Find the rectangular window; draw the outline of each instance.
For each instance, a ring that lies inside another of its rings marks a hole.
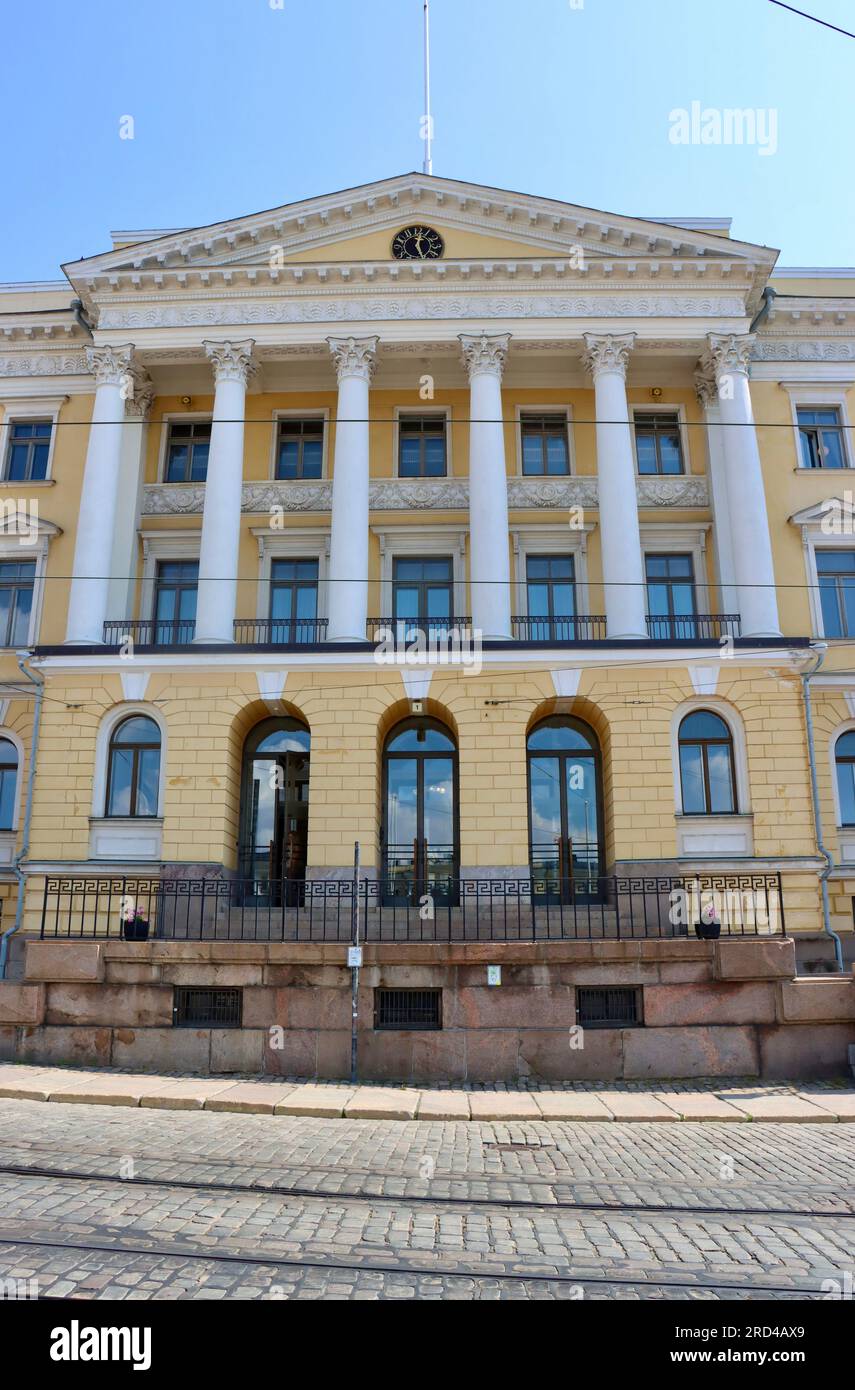
[[[569,474],[569,442],[567,416],[563,413],[522,413],[520,417],[522,448],[522,471],[525,476],[560,476]]]
[[[634,416],[635,440],[639,475],[672,475],[685,473],[679,418],[676,413],[653,413],[637,411]]]
[[[302,419],[281,419],[279,426],[276,478],[282,480],[321,479],[322,475],[325,420],[320,417]]]
[[[421,478],[444,477],[447,472],[447,422],[444,415],[432,414],[424,416],[400,416],[399,421],[399,446],[398,473],[401,478]]]
[[[693,560],[691,554],[647,554],[645,558],[648,607],[648,631],[651,638],[659,640],[696,639],[697,631]]]
[[[421,1031],[438,1030],[442,1028],[442,989],[391,989],[377,988],[374,993],[374,1030],[417,1030]]]
[[[824,633],[825,637],[836,638],[855,636],[855,551],[821,549],[816,551],[816,559]]]
[[[270,609],[271,630],[269,640],[275,643],[311,642],[317,641],[317,623],[319,562],[315,559],[274,559],[271,566]]]
[[[581,1026],[591,1028],[613,1028],[639,1026],[642,1021],[640,990],[633,988],[607,988],[579,987],[577,991],[577,1021]]]
[[[46,477],[53,424],[51,420],[12,421],[9,432],[9,442],[4,477],[5,481],[43,481]]]
[[[429,638],[431,633],[441,634],[447,632],[453,621],[453,566],[451,558],[442,557],[410,558],[393,559],[393,618],[402,630],[402,640],[408,640],[405,633],[421,631]]]
[[[199,561],[163,561],[158,564],[155,591],[154,629],[153,640],[156,645],[180,645],[192,642],[195,632],[195,626]]]
[[[576,626],[575,569],[573,555],[529,555],[526,559],[526,579],[528,626],[527,638],[534,641],[574,640]]]
[[[0,647],[15,648],[27,646],[29,639],[35,576],[35,562],[14,561],[0,562]]]
[[[801,452],[801,466],[811,469],[825,468],[839,469],[847,466],[840,411],[836,407],[824,408],[799,408],[797,410]]]
[[[212,426],[210,421],[171,422],[169,429],[165,475],[165,481],[169,483],[202,482],[206,481]]]
[[[174,990],[173,1023],[175,1027],[202,1028],[211,1027],[222,1028],[240,1028],[242,1020],[242,990],[238,988],[223,988],[179,987]]]

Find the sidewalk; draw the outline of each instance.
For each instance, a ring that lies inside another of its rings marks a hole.
[[[34,1101],[331,1118],[454,1121],[678,1122],[682,1121],[855,1123],[855,1087],[849,1084],[755,1082],[739,1078],[686,1083],[588,1084],[558,1089],[421,1089],[403,1086],[338,1084],[237,1077],[162,1076],[0,1063],[0,1098]]]

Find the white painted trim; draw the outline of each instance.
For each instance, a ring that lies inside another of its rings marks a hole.
[[[159,818],[90,817],[89,855],[91,860],[160,861],[162,853],[163,820]]]
[[[550,526],[539,527],[535,526],[512,527],[510,532],[514,558],[514,584],[516,596],[516,616],[528,616],[527,597],[527,559],[530,554],[569,554],[574,558],[577,614],[582,615],[591,615],[587,559],[587,547],[588,537],[595,527],[588,525],[577,530],[566,525],[562,527]]]
[[[749,814],[702,816],[685,816],[678,814],[676,818],[677,826],[677,857],[718,856],[753,857],[753,817]]]
[[[24,746],[18,734],[4,725],[0,730],[0,739],[6,739],[15,747],[18,758],[18,765],[12,821],[12,825],[5,831],[0,832],[14,835],[18,828],[20,815],[20,807],[26,762]]]
[[[161,739],[160,770],[158,792],[158,817],[163,817],[168,745],[166,720],[161,711],[151,704],[143,702],[123,702],[114,706],[103,716],[97,732],[91,810],[91,819],[99,822],[113,820],[105,815],[109,748],[111,736],[117,725],[125,719],[137,714],[152,719],[160,729]],[[146,822],[151,818],[120,818],[115,819]]]
[[[679,817],[683,817],[681,780],[678,738],[680,725],[689,714],[701,710],[709,710],[722,718],[730,730],[733,746],[737,801],[736,818],[743,818],[751,815],[750,789],[746,738],[741,716],[735,707],[720,697],[712,696],[703,696],[684,701],[674,710],[671,721],[670,735],[674,784],[675,813]],[[719,821],[719,816],[709,817],[685,815],[687,821]],[[722,820],[735,817],[722,816]]]
[[[392,465],[391,477],[395,480],[417,484],[421,482],[440,482],[441,478],[404,478],[399,472],[400,420],[402,416],[418,416],[431,415],[444,416],[446,423],[446,472],[444,477],[449,479],[454,477],[453,466],[452,439],[453,407],[450,405],[440,405],[427,403],[417,406],[394,406],[394,413]]]
[[[652,478],[677,478],[693,476],[690,432],[687,422],[685,404],[668,401],[636,403],[628,402],[634,463],[637,478],[645,480]],[[636,443],[635,418],[636,414],[662,414],[677,414],[683,465],[683,471],[679,474],[641,474],[639,470]]]
[[[843,734],[855,730],[855,718],[851,718],[836,727],[829,740],[829,752],[835,821],[835,825],[841,833],[841,854],[843,850],[843,835],[853,842],[853,858],[845,862],[855,861],[855,826],[843,827],[838,785],[836,755],[836,746],[838,741]]]
[[[392,603],[393,562],[395,558],[411,556],[451,556],[454,591],[454,618],[466,616],[466,546],[468,530],[457,526],[442,526],[422,527],[409,526],[399,528],[371,527],[371,532],[378,537],[380,545],[380,613],[369,613],[369,617],[392,617]]]
[[[182,483],[167,483],[165,477],[167,457],[167,448],[171,425],[182,423],[207,422],[213,419],[212,409],[207,411],[171,411],[164,414],[159,424],[160,434],[158,445],[158,458],[156,479],[158,484],[166,487],[185,488],[192,486],[204,487],[204,482],[198,480]]]
[[[330,530],[310,528],[289,528],[281,530],[268,527],[251,528],[251,534],[256,537],[259,554],[259,573],[256,597],[256,618],[261,621],[269,618],[272,563],[274,558],[313,559],[318,560],[318,596],[317,615],[320,620],[328,616],[328,576],[330,545]],[[245,616],[238,611],[237,617]]]
[[[836,408],[839,412],[842,431],[844,456],[847,470],[855,467],[855,456],[851,434],[847,402],[847,388],[845,384],[828,382],[811,384],[789,382],[782,379],[779,384],[789,397],[796,457],[796,468],[802,473],[813,477],[819,473],[833,477],[844,470],[807,469],[802,463],[798,417],[798,407],[819,409]]]
[[[11,442],[11,426],[15,423],[27,420],[49,419],[52,425],[50,438],[45,480],[34,480],[36,486],[53,480],[53,462],[58,429],[58,418],[62,407],[69,399],[68,395],[47,397],[7,398],[0,395],[0,403],[4,410],[2,423],[0,423],[0,484],[22,490],[31,485],[29,480],[11,480],[6,477],[9,449]]]
[[[201,529],[196,530],[142,531],[141,535],[143,547],[143,563],[140,594],[140,618],[153,620],[158,562],[162,560],[175,560],[198,561],[201,543]]]
[[[38,539],[33,546],[21,544],[21,536],[5,535],[0,529],[0,561],[33,561],[35,565],[33,587],[33,598],[26,646],[32,646],[37,644],[45,595],[45,582],[49,544],[54,535],[60,534],[59,529],[48,523],[40,523]],[[0,650],[12,650],[1,646]]]
[[[292,481],[317,482],[330,479],[329,458],[330,424],[331,412],[329,407],[313,407],[302,409],[295,407],[275,408],[271,413],[272,426],[268,472],[268,479],[272,481],[287,481],[276,479],[276,472],[280,421],[287,419],[323,419],[322,454],[322,470],[321,479],[304,480],[300,479]]]
[[[547,404],[527,403],[515,405],[515,426],[516,476],[525,478],[531,481],[558,481],[562,478],[576,476],[576,459],[573,408],[571,403],[552,402]],[[568,473],[560,475],[539,474],[535,475],[523,474],[522,416],[530,414],[565,415],[568,453]]]

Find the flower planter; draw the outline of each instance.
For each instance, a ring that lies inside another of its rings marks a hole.
[[[149,922],[141,917],[132,921],[123,921],[121,925],[121,931],[122,939],[131,942],[139,942],[148,940],[149,930]]]
[[[715,940],[720,938],[721,932],[721,923],[717,921],[706,922],[702,921],[695,925],[695,932],[699,939],[704,940]]]

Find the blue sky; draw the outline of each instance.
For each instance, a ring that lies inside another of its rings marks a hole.
[[[418,168],[422,160],[421,0],[38,0],[5,0],[0,131],[5,206],[0,221],[0,281],[57,278],[59,262],[108,249],[108,230],[199,225]],[[435,141],[434,172],[628,214],[733,216],[734,235],[781,248],[784,265],[855,265],[855,181],[852,177],[855,42],[761,0],[455,0],[432,0]],[[776,112],[777,151],[767,156],[752,146],[672,144],[670,112],[702,106]],[[855,30],[855,0],[797,0],[798,7]],[[134,119],[134,139],[119,139],[120,119]]]

